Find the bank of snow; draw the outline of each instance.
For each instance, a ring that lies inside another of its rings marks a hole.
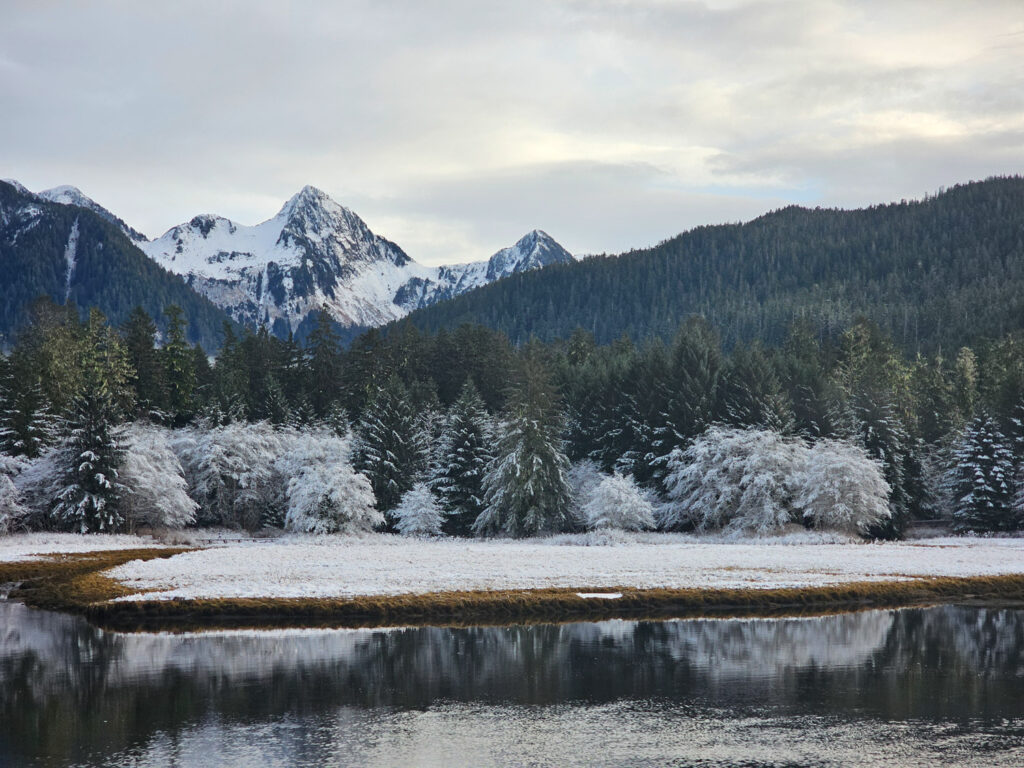
[[[1024,539],[982,539],[950,538],[886,544],[812,543],[791,538],[786,546],[767,546],[763,543],[713,541],[684,535],[644,534],[603,539],[583,536],[521,541],[413,540],[384,535],[357,537],[288,538],[266,543],[242,543],[185,553],[166,559],[130,562],[106,573],[138,593],[120,599],[229,598],[315,598],[413,594],[460,590],[504,590],[550,588],[740,588],[761,589],[820,586],[863,581],[890,581],[932,576],[956,577],[1024,574]]]

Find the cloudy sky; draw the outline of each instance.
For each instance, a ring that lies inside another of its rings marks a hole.
[[[152,237],[200,212],[217,213],[249,225],[267,219],[305,183],[319,186],[423,263],[481,259],[533,228],[543,228],[575,253],[614,252],[652,244],[695,225],[743,220],[788,203],[847,207],[921,196],[957,182],[1024,171],[1024,14],[1019,0],[1007,2],[680,2],[665,0],[467,0],[278,2],[80,2],[0,0],[0,177],[16,178],[33,190],[71,183]]]

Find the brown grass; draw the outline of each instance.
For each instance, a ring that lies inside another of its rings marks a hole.
[[[81,613],[100,626],[119,630],[189,629],[238,627],[319,626],[348,627],[542,623],[621,618],[642,619],[723,616],[817,615],[865,609],[953,602],[1024,603],[1024,574],[965,578],[922,578],[909,581],[858,582],[817,587],[774,589],[654,589],[577,587],[522,590],[468,591],[338,598],[257,598],[148,600],[109,602],[130,592],[101,572],[131,560],[173,556],[188,549],[129,550],[50,556],[45,560],[0,564],[0,582],[23,582],[12,595],[34,606]],[[576,592],[622,592],[622,598],[612,600],[580,598]]]

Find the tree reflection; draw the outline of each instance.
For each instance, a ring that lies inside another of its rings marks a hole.
[[[248,631],[182,635],[122,635],[99,630],[74,617],[31,610],[17,604],[0,603],[0,754],[54,765],[115,752],[159,738],[173,745],[178,734],[206,718],[245,723],[338,716],[347,708],[423,709],[440,702],[537,705],[653,699],[741,711],[765,707],[861,716],[961,719],[1020,717],[1024,712],[1019,682],[1024,676],[1024,611],[951,607],[858,613],[810,619],[702,620],[441,629]]]

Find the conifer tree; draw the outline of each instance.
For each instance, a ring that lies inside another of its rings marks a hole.
[[[665,415],[665,423],[659,428],[657,449],[662,465],[674,448],[684,448],[710,425],[723,415],[719,399],[723,362],[719,341],[715,333],[703,319],[694,317],[686,321],[678,334],[672,349],[668,387],[671,392]]]
[[[132,312],[123,327],[124,342],[130,364],[134,372],[132,383],[136,400],[141,411],[146,412],[160,411],[164,408],[167,397],[164,373],[160,358],[156,348],[156,325],[142,307],[137,306]]]
[[[53,517],[70,528],[82,532],[114,532],[122,525],[123,517],[119,504],[124,488],[118,480],[118,469],[123,459],[123,452],[117,442],[113,432],[117,417],[115,402],[105,382],[94,375],[88,375],[83,388],[75,401],[68,419],[69,437],[63,449],[65,469],[64,484],[55,501]]]
[[[185,340],[185,323],[181,308],[175,305],[169,305],[165,310],[168,320],[167,342],[161,351],[161,358],[166,375],[168,412],[177,424],[186,423],[194,412],[194,397],[196,385],[196,374],[193,352]]]
[[[379,510],[385,514],[389,528],[393,529],[394,519],[389,514],[426,468],[426,457],[417,420],[408,401],[406,389],[397,376],[392,376],[376,394],[367,406],[359,423],[354,458],[354,467],[370,479]]]
[[[727,422],[741,428],[751,427],[783,433],[791,431],[793,426],[792,411],[772,364],[768,357],[758,344],[747,346],[739,346],[733,350],[721,381],[721,399]]]
[[[452,535],[466,536],[471,534],[473,524],[484,508],[484,491],[483,480],[492,456],[493,427],[472,379],[467,379],[458,400],[454,405],[440,441],[440,460],[432,485],[440,496],[445,513],[444,531]]]
[[[308,387],[310,402],[318,418],[325,418],[339,397],[340,388],[341,358],[339,340],[333,328],[330,316],[325,307],[315,314],[315,325],[308,338],[307,345],[309,378]]]
[[[83,532],[115,532],[124,521],[120,501],[125,489],[118,479],[119,469],[123,461],[124,453],[115,435],[115,429],[126,409],[131,407],[129,380],[132,373],[122,341],[109,327],[99,310],[93,309],[88,320],[86,354],[83,364],[83,383],[68,416],[68,435],[62,450],[64,466],[64,483],[55,500],[53,511],[54,518],[71,528]]]
[[[562,449],[560,434],[563,426],[553,389],[537,352],[529,347],[525,355],[522,383],[512,395],[507,423],[496,447],[496,454],[485,477],[485,508],[474,524],[474,532],[483,535],[506,535],[519,537],[559,531],[572,526],[571,491],[568,480],[569,462]]]
[[[950,476],[950,485],[954,495],[954,525],[957,530],[981,532],[1010,530],[1014,527],[1013,496],[1013,455],[994,418],[979,415],[969,423],[955,449]]]

